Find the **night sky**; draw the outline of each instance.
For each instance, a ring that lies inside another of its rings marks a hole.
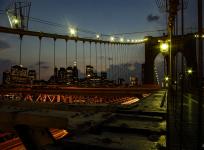
[[[68,34],[68,26],[73,26],[81,29],[90,30],[102,34],[110,35],[120,33],[126,33],[161,30],[166,28],[166,22],[165,13],[160,12],[154,0],[76,0],[32,0],[30,16],[60,24],[67,25],[67,28],[60,28],[46,25],[31,21],[29,23],[29,30],[48,32],[62,34]],[[19,60],[19,36],[0,33],[0,72],[4,71],[9,69],[11,65],[18,64]],[[39,40],[35,37],[25,37],[23,38],[22,53],[22,65],[37,70]],[[53,73],[53,39],[43,39],[42,41],[42,70],[43,72],[42,76],[45,80]],[[185,33],[195,31],[196,26],[196,1],[193,0],[189,0],[189,4],[185,12]],[[57,39],[56,44],[57,55],[56,53],[56,63],[57,67],[65,67],[65,41]],[[139,63],[144,63],[144,45],[143,44],[131,47],[136,50],[133,52],[134,56],[130,58],[128,63],[132,64]],[[127,39],[142,39],[146,36],[161,36],[164,32],[147,32],[145,33],[132,34],[126,35],[120,35]],[[69,55],[68,60],[69,65],[72,65],[74,60],[74,42],[68,42]],[[0,14],[0,25],[3,26],[9,27],[9,22],[7,16],[4,14]],[[83,67],[81,59],[82,55],[82,43],[78,42],[79,69],[83,71]],[[0,0],[0,10],[5,10],[10,1],[8,0]],[[86,59],[87,64],[89,60],[88,50],[89,48],[89,43],[85,43]],[[79,33],[79,36],[86,37],[93,37],[96,35],[91,35]],[[157,62],[161,62],[164,59],[159,55]],[[92,61],[94,66],[95,57]],[[94,49],[94,43],[91,48]],[[103,37],[104,39],[110,37]],[[93,56],[95,56],[94,51]]]

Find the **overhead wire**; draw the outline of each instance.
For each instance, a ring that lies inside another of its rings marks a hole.
[[[29,21],[35,22],[47,25],[56,27],[64,29],[68,30],[67,29],[67,25],[57,23],[50,21],[48,21],[46,20],[33,17],[29,17]],[[114,35],[116,36],[119,35],[117,36],[122,35],[130,35],[137,34],[148,33],[159,32],[163,32],[167,30],[165,29],[161,29],[159,30],[153,30],[141,31],[127,32],[123,33],[107,34],[102,33],[100,34],[102,37]],[[98,32],[93,31],[85,29],[84,29],[77,27],[77,31],[83,33],[90,34],[95,36]],[[1,13],[1,12],[0,10],[0,14],[5,14],[5,13]],[[120,37],[115,37],[118,38]],[[3,12],[3,10],[1,11]]]

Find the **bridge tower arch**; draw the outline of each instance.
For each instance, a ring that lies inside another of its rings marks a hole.
[[[186,59],[186,63],[187,67],[191,67],[194,72],[191,79],[195,86],[196,82],[196,74],[197,66],[196,48],[196,39],[194,36],[194,34],[188,34],[184,36],[177,36],[173,37],[172,46],[172,67],[176,66],[175,65],[176,55],[178,52],[181,52]],[[154,82],[154,61],[156,57],[160,52],[160,49],[158,40],[163,40],[163,41],[168,39],[167,36],[162,36],[164,37],[148,37],[148,41],[145,44],[145,56],[144,73],[143,84],[153,84]],[[166,57],[167,66],[167,70],[169,70],[169,60],[168,53]]]

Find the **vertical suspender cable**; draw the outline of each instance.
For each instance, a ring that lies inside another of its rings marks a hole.
[[[97,58],[98,57],[97,50],[97,43],[95,41],[95,45],[96,57],[96,77],[97,75],[98,70],[97,67],[98,63]]]
[[[55,83],[57,79],[55,72],[56,65],[55,64],[55,49],[56,45],[55,47],[56,42],[56,38],[53,39],[54,43],[54,69],[53,67],[54,71],[54,79]]]
[[[75,40],[75,62],[77,67],[77,62],[78,64],[77,60],[78,56],[77,47],[77,40]]]
[[[123,66],[124,68],[124,64],[123,60],[124,54],[123,55],[124,51],[123,52],[124,45],[122,43],[121,48],[121,78],[123,78],[123,73],[124,69]]]
[[[120,48],[121,44],[118,44],[118,48],[117,52],[118,62],[117,60],[118,64],[118,80],[120,77]],[[119,83],[119,80],[118,81]]]
[[[116,67],[117,61],[117,51],[116,53],[117,49],[116,51],[117,48],[115,43],[114,46],[114,50],[115,60],[114,67],[115,65],[114,70],[114,78],[117,84],[117,65]]]
[[[118,46],[119,48],[118,44],[116,44],[115,48],[116,54],[115,52],[116,58],[115,64],[116,68],[116,83],[118,83],[118,76],[119,78],[118,70],[118,66],[119,68],[118,63]]]
[[[38,67],[39,71],[38,72],[39,76],[40,77],[38,77],[40,81],[41,77],[41,43],[42,37],[40,35],[39,40],[39,69]]]
[[[104,70],[107,74],[107,65],[106,58],[107,60],[106,55],[106,50],[107,46],[104,42],[104,53],[105,57],[104,55],[105,65],[105,70]]]
[[[119,70],[120,78],[122,78],[122,71],[121,73],[122,69],[121,71],[122,67],[122,60],[121,56],[122,48],[122,44],[120,44],[119,55],[119,60],[120,58],[119,62],[120,66],[119,65]]]
[[[90,43],[90,67],[91,65],[91,41]]]
[[[55,57],[56,45],[56,38],[54,38],[54,69],[56,66],[55,61]]]
[[[102,72],[102,50],[101,41],[100,43],[100,56],[101,60],[100,62],[101,74]]]
[[[83,63],[84,75],[84,79],[86,75],[86,70],[85,57],[85,46],[84,48],[85,41],[83,41]]]
[[[23,36],[24,35],[20,34],[20,50],[19,61],[19,65],[23,64],[22,63],[21,59],[22,60],[21,54],[22,56],[22,44]]]
[[[124,44],[122,44],[121,47],[121,78],[123,78],[123,74],[124,60],[124,54],[123,56],[124,50],[123,52],[124,48]]]
[[[67,56],[67,47],[68,49],[67,44],[68,40],[67,39],[65,40],[66,44],[66,69],[68,67]]]
[[[125,51],[126,45],[123,45],[123,57],[122,55],[123,59],[123,77],[125,80],[125,69],[126,71],[125,64],[126,64],[125,61]]]
[[[127,44],[125,44],[124,47],[124,74],[125,84],[126,82],[126,50]]]
[[[111,50],[110,55],[111,55],[111,59],[109,60],[111,60],[110,65],[111,63],[110,72],[111,76],[111,80],[113,80],[113,45],[112,42],[110,46]]]
[[[127,83],[129,83],[129,61],[128,60],[129,60],[130,46],[127,47]]]
[[[120,81],[118,80],[120,77],[120,68],[119,70],[120,66],[120,59],[119,54],[120,48],[120,44],[117,44],[117,50],[116,48],[117,58],[117,72],[118,76],[117,81]]]
[[[119,48],[119,44],[117,44],[116,47],[116,59],[117,69],[116,67],[117,71],[116,69],[117,75],[117,82],[118,84],[119,72],[119,59],[118,54]]]
[[[108,76],[109,81],[110,79],[110,51],[109,53],[110,49],[110,46],[109,48],[110,44],[108,43],[107,47],[108,45],[107,49],[108,47],[107,51],[108,50],[107,54],[108,52],[108,70],[107,68],[108,72],[107,70]]]

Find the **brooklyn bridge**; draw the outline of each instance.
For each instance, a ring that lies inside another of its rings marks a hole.
[[[203,64],[203,5],[202,0],[191,1],[185,0],[158,0],[141,2],[142,9],[137,6],[141,3],[130,0],[126,2],[106,1],[97,3],[93,1],[87,2],[80,1],[74,2],[67,1],[57,2],[44,2],[23,0],[3,1],[0,10],[0,50],[0,69],[1,73],[0,98],[0,150],[25,150],[57,149],[130,150],[143,150],[158,149],[181,150],[204,149],[204,103],[203,95],[204,91]],[[157,12],[162,16],[149,14],[144,22],[139,18],[132,18],[138,13],[146,15],[151,7],[153,13]],[[71,24],[73,17],[78,18],[74,21],[82,22],[86,26],[93,26],[92,30]],[[65,11],[70,19],[68,25],[60,22],[60,16]],[[135,11],[134,15],[127,17],[117,10]],[[137,23],[142,24],[139,27],[148,29],[135,31],[134,21],[131,19],[136,19]],[[109,21],[111,30],[105,32],[105,28]],[[158,29],[154,22],[162,24],[162,28]],[[116,12],[121,15],[113,17]],[[32,13],[40,17],[33,17]],[[65,4],[70,9],[66,9]],[[108,11],[112,14],[107,15]],[[57,14],[52,16],[48,14]],[[89,19],[94,21],[90,23]],[[115,25],[112,28],[111,23]],[[149,27],[146,22],[150,23]]]

